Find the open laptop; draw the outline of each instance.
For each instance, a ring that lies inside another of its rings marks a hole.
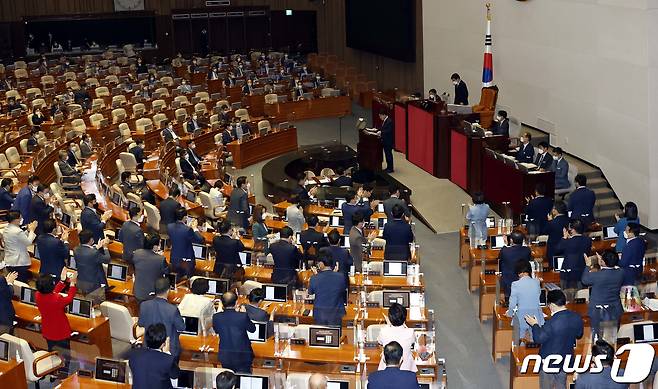
[[[309,329],[309,347],[325,347],[336,348],[340,347],[341,329],[340,327],[324,327],[311,326]]]
[[[248,332],[248,338],[253,342],[264,343],[267,339],[267,322],[252,322],[255,324],[256,328],[254,332]]]
[[[243,252],[239,252],[239,254],[240,260],[243,266],[248,266],[252,264],[252,252],[242,251]]]
[[[116,383],[127,383],[127,370],[128,366],[127,361],[111,360],[113,359],[96,358],[95,369],[95,379],[98,380]]]
[[[337,198],[336,200],[337,208],[340,209],[342,208],[342,206],[346,201],[346,199],[342,198]]]
[[[558,272],[562,271],[562,268],[564,263],[565,257],[563,256],[553,256],[551,264],[552,267],[554,272]]]
[[[350,243],[349,236],[342,236],[342,247],[345,248],[350,248]]]
[[[71,225],[71,215],[70,215],[66,213],[62,213],[61,219],[61,223],[67,227],[69,228],[73,227]]]
[[[121,281],[126,281],[128,271],[128,267],[120,264],[111,263],[107,265],[107,277],[114,280]]]
[[[36,305],[36,300],[35,298],[36,290],[32,288],[24,286],[22,286],[20,292],[20,301],[27,304],[32,305]]]
[[[265,295],[264,300],[268,301],[281,302],[286,302],[288,293],[286,284],[263,284],[262,286]]]
[[[396,303],[408,308],[410,307],[410,291],[383,291],[383,308],[390,308],[392,304]]]
[[[494,216],[491,216],[486,218],[486,224],[487,228],[491,228],[495,227],[495,225],[496,221]]]
[[[187,201],[191,202],[195,202],[196,200],[197,195],[196,192],[192,191],[188,191],[186,195],[186,197]]]
[[[180,370],[179,373],[178,378],[175,382],[174,388],[179,389],[192,389],[194,386],[194,371],[188,370]]]
[[[345,381],[329,380],[326,387],[328,389],[349,389],[349,382]]]
[[[642,324],[637,324],[633,325],[635,343],[649,343],[658,342],[658,323],[644,323]]]
[[[385,276],[407,276],[407,265],[408,265],[407,261],[391,261],[385,260],[383,266],[384,267],[383,274]]]
[[[618,239],[618,234],[614,231],[615,227],[613,226],[607,226],[603,228],[603,239],[606,240]]]
[[[199,317],[183,316],[182,317],[184,321],[185,327],[182,331],[180,331],[181,334],[190,335],[194,335],[194,336],[198,335],[199,323]]]
[[[206,260],[208,257],[208,247],[205,245],[192,243],[194,244],[192,244],[195,257],[195,259],[200,260]]]
[[[333,227],[339,227],[344,225],[344,220],[342,216],[331,216],[330,226]]]
[[[504,236],[502,235],[497,235],[495,236],[491,236],[490,239],[490,244],[492,249],[500,249],[505,246]]]
[[[269,389],[269,378],[265,376],[245,375],[238,375],[238,382],[236,388],[239,389]]]
[[[140,208],[139,204],[137,202],[130,200],[128,200],[127,205],[127,210],[129,210],[133,208]]]
[[[8,341],[0,339],[0,360],[5,361],[9,361],[9,348],[10,344]]]
[[[229,287],[229,280],[225,279],[207,278],[209,287],[207,294],[217,296],[227,292]]]
[[[92,302],[89,300],[87,300],[76,298],[75,297],[71,303],[68,307],[68,313],[78,316],[89,318],[91,317],[92,307]]]

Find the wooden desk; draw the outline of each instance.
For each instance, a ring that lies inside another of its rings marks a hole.
[[[528,373],[522,374],[519,372],[525,358],[530,355],[537,355],[539,352],[539,348],[535,348],[529,349],[524,346],[520,346],[513,348],[510,352],[510,364],[509,389],[539,389],[539,374],[533,373],[532,371],[535,365],[534,361],[528,364]],[[574,355],[580,355],[584,357],[586,355],[590,352],[591,347],[589,343],[584,344],[577,344],[574,350]],[[573,374],[567,374],[567,383],[573,382]]]
[[[265,104],[264,108],[264,112],[266,116],[274,117],[276,122],[305,120],[306,119],[313,119],[329,117],[343,117],[352,113],[350,96],[339,96],[337,97],[329,97],[309,100],[291,101],[283,103]]]
[[[132,385],[125,383],[127,384],[120,384],[97,380],[93,378],[87,377],[81,377],[76,373],[64,379],[58,387],[60,389],[130,389]]]
[[[24,364],[22,361],[18,362],[14,359],[10,359],[8,362],[0,361],[0,387],[10,389],[28,389]]]
[[[245,142],[237,141],[233,141],[227,145],[227,149],[232,153],[233,159],[233,166],[238,169],[241,169],[261,161],[289,152],[296,151],[298,146],[296,128],[292,127],[284,130],[275,131],[263,136],[258,136]]]

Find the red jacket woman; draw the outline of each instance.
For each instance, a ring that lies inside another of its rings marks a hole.
[[[37,284],[36,303],[41,315],[42,332],[42,336],[47,340],[49,351],[56,347],[68,349],[71,332],[70,324],[66,315],[66,308],[72,301],[76,293],[77,289],[75,285],[77,277],[75,273],[69,280],[67,277],[67,269],[65,266],[62,270],[59,283],[55,284],[55,279],[52,275],[46,274],[39,277]],[[63,297],[60,293],[65,287],[68,279],[69,288],[68,294]]]

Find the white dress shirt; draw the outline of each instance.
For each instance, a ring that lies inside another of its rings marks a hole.
[[[31,266],[31,260],[27,247],[32,244],[36,236],[35,232],[24,231],[18,226],[12,224],[8,224],[3,233],[3,237],[5,249],[5,256],[4,258],[6,266]]]
[[[416,372],[417,368],[411,350],[412,347],[415,342],[415,337],[414,330],[403,325],[398,327],[388,325],[382,328],[378,337],[377,342],[384,346],[393,341],[395,341],[399,343],[403,350],[403,354],[400,369],[409,371]],[[383,352],[379,365],[378,370],[383,370],[386,368],[386,364],[383,359]]]

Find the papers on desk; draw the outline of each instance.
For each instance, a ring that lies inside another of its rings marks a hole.
[[[450,112],[455,112],[459,114],[470,114],[473,112],[471,106],[464,105],[448,104],[447,105],[447,110]]]
[[[326,177],[322,177],[324,178],[319,179],[319,182],[322,184],[327,184],[331,182],[331,179]]]
[[[536,165],[532,163],[521,163],[519,164],[525,167],[530,170],[531,169],[537,169],[537,165]]]

